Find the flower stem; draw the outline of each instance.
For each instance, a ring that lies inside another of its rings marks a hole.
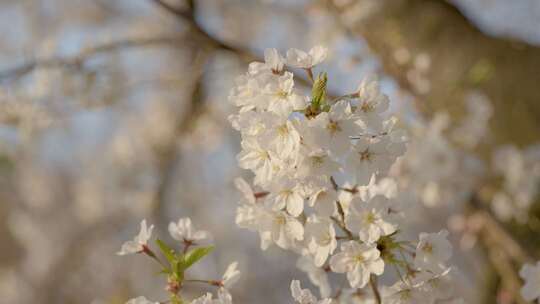
[[[208,284],[212,286],[222,286],[222,285],[221,281],[215,280],[208,280],[194,279],[190,279],[188,280],[184,280],[184,282],[202,283]]]
[[[305,69],[306,72],[308,77],[312,84],[313,82],[314,84],[314,78],[313,73],[311,68]]]
[[[143,253],[150,257],[158,263],[165,269],[169,268],[156,256],[156,254],[146,245],[144,245],[143,248],[142,253]]]

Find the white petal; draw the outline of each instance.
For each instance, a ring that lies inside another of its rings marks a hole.
[[[300,215],[303,211],[304,207],[304,199],[299,195],[297,194],[293,194],[289,196],[289,199],[287,203],[287,210],[289,214],[296,217]]]
[[[348,264],[349,258],[344,254],[346,253],[340,253],[333,255],[330,259],[330,266],[332,271],[338,273],[343,273],[347,271],[348,269]]]

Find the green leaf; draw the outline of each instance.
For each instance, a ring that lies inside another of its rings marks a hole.
[[[319,110],[320,110],[320,107],[325,105],[326,101],[327,79],[327,73],[320,73],[315,81],[313,85],[312,92],[312,105],[314,109]]]
[[[167,260],[171,266],[172,267],[176,264],[174,263],[178,263],[178,259],[176,255],[175,256],[175,251],[171,248],[165,243],[159,239],[158,240],[157,238],[156,243]]]
[[[186,269],[190,267],[197,262],[210,253],[214,248],[213,246],[207,246],[209,247],[204,247],[196,248],[192,250],[185,254],[183,261],[180,266],[185,270]]]

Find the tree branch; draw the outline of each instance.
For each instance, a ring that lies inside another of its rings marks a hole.
[[[374,295],[375,300],[377,304],[382,304],[382,301],[380,293],[378,289],[377,277],[375,275],[371,275],[370,278],[369,283],[371,288]]]
[[[184,135],[191,131],[192,123],[198,119],[204,111],[203,108],[203,98],[202,94],[203,84],[204,66],[206,63],[208,55],[202,52],[193,60],[193,66],[190,74],[194,77],[191,95],[181,117],[175,117],[175,129],[172,135],[156,152],[158,159],[159,182],[154,203],[154,214],[158,224],[165,223],[166,217],[163,212],[166,200],[166,195],[174,181],[174,174],[181,157],[178,153],[177,149],[178,140]]]
[[[0,72],[0,82],[10,79],[17,79],[39,68],[77,68],[82,66],[84,62],[93,57],[101,54],[123,50],[132,48],[152,46],[172,45],[180,43],[185,41],[182,36],[176,35],[169,35],[167,36],[163,36],[144,38],[132,38],[110,42],[95,46],[85,49],[78,54],[73,56],[61,56],[42,59],[35,59],[4,71]]]
[[[219,39],[209,34],[196,20],[196,1],[190,1],[190,10],[186,12],[172,6],[166,3],[162,0],[149,0],[155,3],[160,7],[181,20],[187,22],[193,32],[207,42],[211,47],[216,48],[236,54],[238,57],[247,62],[254,61],[264,61],[248,48],[230,43]],[[295,81],[301,85],[310,88],[312,85],[310,81],[304,78],[295,76]],[[328,93],[327,95],[329,99],[333,99],[338,95]]]

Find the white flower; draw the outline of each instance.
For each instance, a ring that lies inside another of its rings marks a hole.
[[[243,179],[239,178],[235,180],[236,187],[244,194],[244,198],[240,201],[240,205],[237,209],[235,222],[239,227],[248,229],[259,232],[261,240],[261,249],[266,249],[272,242],[271,232],[263,230],[263,223],[268,222],[268,218],[272,216],[264,207],[262,204],[257,204],[255,195],[249,185]]]
[[[309,69],[317,65],[326,59],[328,52],[327,48],[320,46],[315,46],[307,53],[303,51],[296,49],[291,49],[287,51],[287,64],[294,67],[300,68]]]
[[[228,289],[237,282],[240,276],[240,272],[237,268],[238,262],[235,261],[228,266],[222,278],[222,284],[224,288]]]
[[[254,109],[266,107],[265,99],[261,98],[262,89],[258,80],[248,75],[243,75],[235,78],[236,85],[231,90],[228,97],[229,101],[240,108],[240,114]]]
[[[419,240],[417,246],[414,260],[414,264],[417,268],[430,271],[434,273],[439,273],[447,268],[443,264],[452,256],[452,246],[448,240],[446,239],[448,235],[448,231],[442,230],[437,233],[420,233]]]
[[[230,115],[228,118],[234,128],[242,133],[243,136],[257,136],[261,134],[266,128],[265,121],[266,123],[266,117],[271,114],[267,112],[245,111],[247,112],[242,112],[236,115]]]
[[[283,69],[285,61],[285,59],[279,53],[276,49],[266,49],[264,53],[265,61],[266,65],[269,66],[274,73],[280,73]]]
[[[230,294],[226,289],[222,288],[221,287],[218,291],[218,297],[217,299],[213,299],[213,297],[211,293],[207,293],[204,295],[191,301],[190,304],[232,304],[232,298]]]
[[[292,248],[295,244],[295,242],[303,240],[304,234],[304,227],[297,219],[282,211],[275,212],[268,212],[261,220],[261,226],[260,233],[268,233],[272,241],[281,248],[286,249]]]
[[[319,288],[320,294],[323,298],[331,296],[331,289],[328,278],[327,272],[319,267],[315,266],[311,258],[306,257],[302,255],[298,260],[296,264],[297,267],[308,275],[310,282]]]
[[[339,170],[339,163],[333,160],[328,153],[324,149],[313,150],[304,146],[304,148],[299,156],[300,161],[299,161],[296,173],[297,177],[305,180],[316,181],[328,181],[329,176],[330,176],[335,172]]]
[[[232,297],[226,288],[219,288],[218,293],[218,299],[214,300],[213,304],[232,304]]]
[[[251,187],[244,179],[240,178],[235,178],[234,183],[237,189],[242,192],[243,196],[243,200],[240,202],[243,204],[247,204],[254,205],[256,202],[256,198],[254,193]]]
[[[213,304],[212,295],[211,293],[206,293],[206,294],[202,296],[191,301],[191,304]]]
[[[294,92],[294,85],[293,74],[289,72],[285,72],[282,76],[272,78],[265,86],[263,93],[267,101],[268,107],[268,111],[272,112],[283,117],[287,117],[295,110],[300,110],[306,107],[307,103],[307,98],[301,96]]]
[[[171,222],[168,227],[169,232],[174,239],[181,241],[193,242],[200,241],[207,239],[210,239],[210,233],[206,231],[200,230],[196,230],[192,223],[189,217],[179,219],[177,223]]]
[[[424,271],[417,274],[416,273],[415,280],[419,282],[421,289],[425,290],[428,295],[432,298],[434,302],[439,299],[448,299],[454,294],[454,290],[453,286],[452,281],[453,272],[451,268],[447,268],[447,269],[440,273],[433,273]]]
[[[266,212],[262,206],[255,204],[254,200],[252,204],[251,202],[246,200],[243,200],[237,210],[235,221],[239,227],[257,231],[259,227],[261,219],[265,216]]]
[[[380,257],[380,253],[375,244],[360,244],[355,241],[350,241],[341,244],[341,251],[330,258],[330,265],[332,271],[339,273],[347,273],[347,278],[352,288],[363,288],[368,282],[371,274],[380,275],[384,272],[384,262]]]
[[[336,203],[338,199],[338,192],[334,190],[335,189],[331,186],[322,189],[313,194],[310,198],[310,205],[314,208],[318,215],[323,216],[327,216],[329,217],[335,214],[337,208]]]
[[[296,129],[292,121],[288,120],[285,118],[274,115],[267,115],[264,120],[265,128],[260,137],[260,142],[263,142],[270,147],[281,157],[285,158],[290,156],[297,152],[300,142],[300,135]]]
[[[254,171],[256,175],[254,183],[258,185],[265,184],[271,181],[277,170],[275,159],[277,158],[273,152],[268,149],[263,147],[255,137],[249,137],[243,139],[241,143],[243,150],[238,154],[237,158],[240,167],[246,169],[250,169]]]
[[[258,62],[254,62],[249,65],[249,74],[254,75],[264,72],[270,72],[276,74],[280,74],[283,70],[285,60],[281,54],[276,49],[272,48],[270,49],[266,49],[264,52],[265,63]]]
[[[438,274],[423,271],[410,276],[406,282],[400,280],[389,289],[387,294],[384,299],[384,303],[395,304],[403,304],[432,303],[436,303],[437,300],[443,300],[446,304],[446,300],[450,299],[453,294],[453,289],[450,280],[451,269],[449,268]]]
[[[319,301],[308,289],[301,289],[301,286],[299,281],[294,279],[291,283],[291,293],[296,303],[301,304],[330,304],[332,300],[328,299],[324,299]]]
[[[347,228],[353,232],[358,233],[360,238],[363,242],[372,243],[376,242],[380,237],[388,235],[396,231],[396,226],[388,221],[389,215],[388,200],[381,195],[377,195],[366,202],[364,202],[358,197],[351,202],[350,213],[346,216],[345,221]]]
[[[116,254],[120,255],[124,255],[143,252],[145,247],[148,241],[151,237],[154,226],[152,224],[148,229],[147,227],[146,220],[142,220],[140,224],[140,231],[138,235],[131,241],[126,242],[121,246],[121,250]]]
[[[342,100],[331,106],[330,111],[321,113],[309,121],[309,126],[314,129],[305,135],[306,140],[312,142],[317,146],[325,149],[337,156],[341,156],[350,148],[351,144],[350,136],[357,135],[361,130],[360,126],[356,123],[358,119],[352,116],[351,110],[348,101]]]
[[[307,236],[306,239],[308,242],[308,249],[309,253],[313,258],[314,263],[317,267],[321,267],[326,261],[329,255],[333,253],[337,246],[335,230],[329,219],[317,217],[316,215],[311,215],[308,219],[305,227],[305,231]]]
[[[411,286],[399,281],[395,285],[390,288],[389,294],[384,297],[384,303],[393,304],[409,304],[428,303],[432,303],[430,296],[426,291],[416,286]]]
[[[382,119],[380,115],[388,109],[389,103],[388,97],[380,92],[378,80],[370,77],[366,77],[361,83],[357,90],[358,98],[358,105],[355,112],[359,117],[365,129],[380,130],[382,124]]]
[[[525,283],[523,287],[521,288],[520,292],[524,299],[528,301],[532,301],[536,299],[538,300],[538,303],[540,303],[540,260],[535,265],[527,264],[523,265],[519,273],[520,277],[524,279]]]
[[[389,144],[387,148],[390,153],[395,156],[402,156],[406,151],[406,144],[409,139],[406,131],[402,129],[396,129],[395,127],[399,119],[393,116],[383,122],[382,131],[383,134],[388,134],[386,135],[389,139]]]
[[[130,300],[125,303],[127,304],[159,304],[159,302],[154,302],[150,301],[144,297],[142,296],[139,297],[131,299]]]
[[[303,191],[301,185],[290,179],[284,178],[275,181],[270,187],[270,193],[266,199],[266,203],[275,211],[285,208],[289,214],[295,217],[299,216],[303,212],[304,206],[304,196]]]
[[[398,156],[393,154],[386,148],[390,143],[388,138],[386,137],[372,138],[362,137],[356,142],[350,154],[346,157],[346,166],[355,173],[357,183],[363,185],[367,185],[369,182],[373,174],[380,173],[382,174],[387,172]]]

